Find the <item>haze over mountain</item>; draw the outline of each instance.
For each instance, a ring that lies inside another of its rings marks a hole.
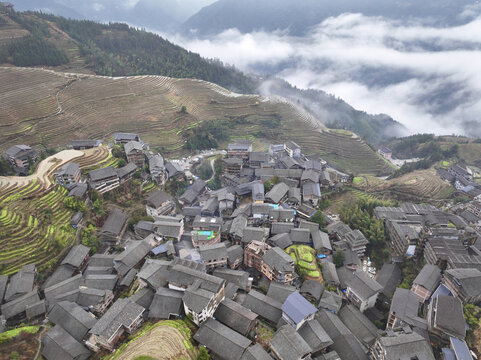
[[[163,1],[147,0],[89,0],[78,2],[71,0],[14,0],[17,10],[45,8],[60,14],[68,9],[87,18],[102,21],[123,21],[157,31],[170,40],[207,58],[217,58],[245,72],[278,77],[301,89],[322,90],[341,98],[358,109],[375,114],[387,114],[407,127],[411,133],[419,132],[452,133],[481,136],[478,114],[481,110],[481,29],[481,4],[474,0],[366,0],[359,2],[351,0],[303,0],[302,4],[292,0],[218,0],[167,0]],[[283,86],[264,86],[260,89],[266,94],[289,96],[299,102],[308,93],[287,91]],[[311,95],[303,102],[319,109],[329,102],[328,97],[314,105]],[[341,114],[326,116],[325,123],[336,123],[337,119],[346,117]]]
[[[214,2],[216,0],[84,0],[80,1],[72,0],[13,0],[16,11],[35,10],[71,18],[76,19],[86,19],[104,22],[115,21],[122,21],[140,27],[146,27],[154,29],[158,31],[175,31],[180,24],[203,7]]]
[[[203,8],[184,23],[182,27],[184,31],[188,31],[200,36],[204,36],[216,34],[225,30],[235,28],[244,33],[259,31],[287,30],[289,34],[299,36],[305,35],[310,31],[310,27],[316,25],[330,17],[336,17],[344,13],[361,13],[367,16],[380,16],[404,21],[419,18],[426,19],[433,23],[444,24],[456,24],[462,22],[464,16],[453,16],[453,14],[460,14],[468,6],[473,6],[478,3],[474,0],[405,0],[401,1],[383,0],[364,0],[360,1],[346,0],[305,0],[301,2],[293,0],[220,0]]]

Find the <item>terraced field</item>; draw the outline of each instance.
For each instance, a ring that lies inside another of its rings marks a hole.
[[[365,177],[363,182],[359,187],[366,190],[369,193],[379,198],[385,195],[389,195],[405,201],[439,201],[448,199],[455,190],[453,186],[444,181],[436,175],[436,170],[432,169],[416,171],[394,179],[383,181],[370,177]]]
[[[108,158],[110,154],[106,147],[84,151],[65,151],[44,160],[40,164],[36,173],[28,177],[0,177],[0,274],[10,274],[16,272],[25,264],[36,263],[40,270],[48,269],[52,261],[62,254],[62,250],[72,245],[75,239],[75,232],[68,223],[73,212],[64,206],[64,200],[68,192],[64,188],[53,185],[52,176],[53,171],[67,161],[76,161],[84,167],[90,167]]]
[[[16,39],[21,38],[29,34],[29,32],[13,21],[9,17],[4,15],[5,14],[0,14],[0,23],[4,21],[7,23],[0,25],[0,46],[7,42],[11,41],[12,39]]]
[[[162,321],[155,324],[146,324],[141,329],[130,342],[123,345],[105,360],[135,360],[143,357],[147,357],[158,360],[181,359],[189,360],[197,358],[197,350],[193,345],[191,341],[192,332],[182,320],[168,320]]]
[[[0,68],[0,102],[2,109],[0,113],[0,147],[5,148],[15,143],[25,143],[33,145],[43,144],[60,147],[77,138],[108,138],[115,131],[137,132],[152,146],[162,146],[168,155],[181,153],[184,142],[183,132],[195,127],[207,120],[218,120],[228,122],[230,138],[245,137],[274,142],[291,139],[299,143],[307,153],[320,153],[329,161],[342,170],[353,173],[376,174],[390,173],[390,169],[363,141],[349,133],[330,132],[318,121],[297,106],[279,98],[268,99],[257,95],[239,95],[213,84],[199,80],[170,78],[158,76],[141,76],[112,78],[81,74],[61,73],[46,70],[23,68]],[[280,124],[275,130],[266,128],[265,121],[276,121]],[[181,106],[186,106],[187,114],[180,113]]]

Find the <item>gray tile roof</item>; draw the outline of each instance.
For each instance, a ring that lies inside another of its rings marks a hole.
[[[259,343],[256,343],[256,344],[250,347],[245,351],[243,356],[242,356],[241,360],[271,360],[273,359],[263,348]]]
[[[309,229],[293,228],[290,231],[290,237],[293,243],[302,244],[308,244],[312,241],[310,236],[311,234]]]
[[[274,203],[276,204],[280,202],[282,198],[286,195],[289,190],[289,186],[283,183],[277,183],[266,195],[266,199],[270,200]]]
[[[262,317],[276,324],[282,316],[282,309],[281,311],[282,304],[277,300],[264,295],[261,293],[254,290],[251,290],[247,295],[242,305]]]
[[[304,339],[314,352],[320,351],[328,347],[333,343],[331,339],[317,319],[312,319],[303,324],[298,331],[299,335]]]
[[[119,286],[128,287],[130,287],[132,284],[139,270],[131,268],[126,274],[125,274],[119,284]]]
[[[40,299],[38,295],[37,289],[36,289],[16,299],[1,305],[1,313],[7,320],[26,311],[26,306],[31,305],[38,303]]]
[[[290,222],[273,222],[271,225],[271,235],[275,235],[283,233],[288,233],[294,228],[294,224]]]
[[[117,173],[118,177],[122,179],[130,174],[134,173],[136,171],[137,167],[133,162],[129,162],[124,166],[122,167],[117,169]]]
[[[244,253],[242,246],[238,245],[234,245],[227,248],[228,261],[231,263],[232,263],[237,259],[243,259]]]
[[[451,335],[464,339],[466,334],[466,322],[464,318],[463,307],[461,301],[457,298],[445,295],[439,295],[436,299],[436,304],[433,303],[433,308],[436,308],[435,316],[434,320],[437,328]]]
[[[396,288],[401,282],[401,270],[397,264],[384,264],[380,271],[377,273],[376,280],[383,288],[382,293],[389,298],[392,297]]]
[[[293,244],[291,239],[289,233],[280,233],[269,238],[268,242],[271,246],[275,246],[281,248],[281,249],[285,249]]]
[[[441,270],[436,265],[426,264],[413,281],[413,285],[417,284],[422,286],[430,292],[434,291],[438,285],[441,279]]]
[[[248,227],[250,226],[243,228],[242,243],[247,244],[254,240],[260,241],[264,241],[267,235],[265,230],[267,230],[267,234],[268,233],[268,229],[256,227]]]
[[[196,280],[202,281],[201,288],[215,293],[219,292],[225,284],[225,280],[219,278],[191,268],[181,265],[174,265],[168,274],[168,281],[182,287],[187,288],[188,286],[193,284]]]
[[[377,327],[362,313],[352,304],[348,304],[340,309],[339,313],[339,317],[341,320],[354,335],[366,346],[372,345],[378,336],[379,331]]]
[[[309,181],[315,183],[319,183],[320,178],[320,174],[318,171],[312,170],[307,170],[303,171],[301,179],[302,182],[307,181]]]
[[[464,294],[467,298],[479,296],[481,292],[481,272],[477,269],[472,268],[468,268],[464,269],[460,268],[461,269],[450,269],[445,271],[445,276],[450,277],[456,280],[460,285]]]
[[[63,165],[60,169],[55,172],[55,174],[62,176],[75,176],[79,171],[80,170],[79,165],[78,163],[71,162]]]
[[[325,283],[335,285],[339,285],[340,283],[335,264],[331,263],[333,262],[326,261],[322,263],[322,272]]]
[[[177,316],[181,314],[183,309],[182,304],[182,297],[184,296],[184,292],[166,288],[159,288],[156,292],[154,296],[151,304],[149,308],[149,318],[164,319],[168,319],[172,315]]]
[[[108,217],[100,231],[100,232],[105,233],[111,234],[117,237],[121,232],[128,218],[127,214],[116,208],[114,208],[110,213]]]
[[[0,275],[0,304],[3,303],[3,300],[7,285],[8,280],[8,276],[6,275]]]
[[[131,302],[134,302],[143,307],[147,310],[151,305],[153,301],[154,295],[154,290],[144,287],[146,288],[142,288],[129,298]]]
[[[151,249],[149,242],[145,240],[139,241],[129,241],[125,250],[114,258],[114,267],[121,276],[123,276],[131,269],[143,259],[147,256]]]
[[[27,265],[10,277],[10,280],[8,285],[4,297],[6,303],[20,296],[31,292],[34,286],[35,276],[36,278],[35,266],[29,266]]]
[[[55,303],[55,299],[58,295],[78,289],[82,282],[82,275],[78,273],[78,275],[55,284],[50,286],[44,290],[45,299],[47,300],[50,306]]]
[[[138,272],[137,277],[141,279],[147,283],[151,287],[156,290],[163,286],[167,285],[168,269],[171,264],[172,263],[168,261],[147,259],[144,264],[140,271]]]
[[[249,335],[248,334],[256,324],[256,320],[258,315],[241,305],[235,302],[230,299],[226,298],[219,305],[214,314],[214,318],[230,328],[245,336]]]
[[[49,321],[60,326],[79,342],[84,338],[87,333],[95,324],[97,320],[92,314],[86,311],[74,302],[62,301],[54,305],[48,316]]]
[[[275,247],[270,249],[263,255],[262,259],[265,264],[271,269],[280,272],[284,273],[289,272],[294,272],[294,259],[290,256],[279,247]]]
[[[311,232],[311,236],[314,249],[319,250],[325,249],[328,250],[332,251],[332,248],[330,240],[328,234],[319,230],[313,232]]]
[[[182,224],[178,222],[166,221],[155,221],[154,224],[154,229],[157,234],[161,236],[173,238],[179,238],[180,236],[181,230],[183,225]]]
[[[196,280],[193,284],[188,287],[185,291],[182,299],[185,307],[199,314],[208,307],[215,295],[213,292],[200,288],[200,280]]]
[[[271,341],[271,348],[281,359],[288,360],[297,360],[302,358],[311,352],[312,350],[308,344],[295,330],[291,325],[285,325],[280,327],[276,333]]]
[[[46,305],[45,300],[42,300],[38,302],[33,304],[31,304],[26,306],[26,315],[28,320],[30,320],[34,318],[35,317],[42,315],[46,313]]]
[[[142,152],[143,150],[142,144],[140,142],[133,140],[128,142],[124,145],[124,150],[126,155],[130,155],[133,152],[139,151]]]
[[[374,280],[361,270],[357,270],[352,278],[347,281],[348,286],[359,296],[364,300],[366,300],[377,292],[380,292],[382,289],[381,285]]]
[[[408,289],[397,288],[395,291],[391,302],[390,313],[395,313],[396,317],[400,319],[406,323],[412,326],[416,326],[427,330],[427,324],[425,319],[418,317],[419,301],[414,293]]]
[[[64,259],[61,263],[61,265],[69,265],[73,267],[74,268],[78,268],[83,262],[88,255],[90,251],[90,247],[85,246],[81,244],[79,244],[72,247],[72,248]]]
[[[307,182],[309,183],[305,183],[302,187],[302,191],[303,197],[310,196],[321,197],[321,193],[320,186],[318,183]]]
[[[235,284],[242,290],[246,291],[249,284],[249,276],[248,272],[229,269],[216,269],[213,274],[215,276],[226,280],[226,282]]]
[[[194,336],[195,340],[209,349],[216,354],[218,358],[225,360],[240,360],[245,351],[251,344],[250,340],[219,322],[211,318],[204,322]]]
[[[227,250],[225,244],[226,243],[218,243],[216,244],[207,245],[201,246],[199,247],[199,251],[203,262],[207,262],[215,260],[226,259],[227,261]]]
[[[244,215],[239,215],[233,219],[229,233],[231,236],[235,237],[242,238],[244,229],[247,225],[247,219]]]
[[[324,286],[318,281],[314,280],[305,280],[302,285],[300,291],[301,295],[307,295],[315,299],[317,304],[320,299],[324,290]]]
[[[114,167],[110,166],[104,168],[93,170],[89,172],[89,177],[91,181],[96,182],[100,181],[104,179],[115,177],[118,177],[117,171]]]
[[[48,360],[84,360],[90,357],[90,351],[83,345],[77,341],[59,325],[57,325],[47,332],[42,340],[43,345],[42,354],[43,357]]]
[[[435,360],[430,344],[420,335],[414,332],[407,334],[401,334],[394,336],[381,337],[379,341],[387,359],[400,359],[398,360],[416,358],[426,360]]]
[[[89,266],[113,267],[113,262],[116,255],[112,254],[99,254],[97,253],[90,257],[89,262],[88,261]]]
[[[132,302],[127,298],[123,299],[118,299],[97,322],[90,331],[90,333],[100,336],[108,340],[117,330],[121,326],[129,327],[137,319],[142,315],[145,310],[144,308],[136,303]]]
[[[288,296],[292,294],[297,289],[293,286],[289,285],[285,285],[275,282],[271,282],[268,289],[267,296],[278,301],[282,304],[284,303]]]
[[[107,291],[105,290],[96,289],[84,287],[81,287],[78,292],[78,296],[76,302],[81,306],[85,306],[87,307],[96,305],[103,301],[105,296],[107,295]]]
[[[68,197],[72,196],[78,198],[83,198],[87,192],[88,190],[88,184],[84,183],[77,183],[75,187],[71,188],[70,192],[68,193]]]
[[[320,301],[319,304],[319,308],[326,309],[330,311],[338,312],[340,309],[342,305],[342,297],[336,293],[329,291],[324,291]]]
[[[289,189],[288,196],[289,201],[294,202],[301,202],[301,193],[300,188],[294,187],[292,187]]]
[[[326,332],[334,342],[330,347],[331,350],[335,350],[339,355],[341,359],[364,360],[368,360],[365,349],[352,333],[342,322],[336,315],[326,310],[320,310],[316,318],[321,324]]]
[[[129,133],[118,132],[113,134],[115,142],[116,141],[135,140],[139,139],[139,134]]]
[[[115,287],[119,278],[117,274],[93,274],[86,276],[84,282],[85,286],[92,288],[103,290],[113,290]]]
[[[155,207],[153,208],[157,208],[159,207],[163,204],[169,201],[173,201],[173,199],[170,195],[163,191],[159,190],[155,190],[155,191],[149,193],[149,195],[146,200],[148,205]]]

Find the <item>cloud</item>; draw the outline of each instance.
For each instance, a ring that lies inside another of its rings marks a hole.
[[[344,14],[338,17],[330,18],[313,28],[309,35],[302,38],[289,36],[286,32],[256,32],[244,34],[235,29],[231,29],[208,39],[169,38],[183,46],[206,57],[220,59],[245,71],[274,73],[301,88],[321,89],[340,97],[357,108],[372,113],[386,113],[407,126],[413,132],[458,133],[472,135],[474,131],[481,137],[481,128],[476,130],[481,106],[481,16],[463,25],[447,28],[434,27],[417,22],[403,23],[378,17],[367,17],[360,14]]]

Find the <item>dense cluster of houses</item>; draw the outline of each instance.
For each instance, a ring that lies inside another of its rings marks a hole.
[[[475,181],[473,177],[474,173],[470,168],[463,164],[452,164],[447,170],[443,169],[438,169],[437,174],[440,178],[453,185],[459,193],[467,196],[472,199],[477,199],[481,198],[481,184]]]
[[[188,317],[198,326],[193,339],[208,349],[213,358],[230,360],[271,359],[365,360],[435,359],[431,344],[434,340],[442,349],[444,359],[473,359],[465,342],[466,324],[463,315],[463,304],[480,302],[481,296],[481,253],[476,246],[477,232],[461,217],[427,205],[404,204],[397,208],[375,208],[376,218],[384,219],[394,253],[393,263],[384,265],[375,276],[361,266],[369,242],[363,234],[339,221],[331,222],[324,233],[311,218],[316,212],[322,188],[335,188],[337,184],[348,180],[337,173],[327,172],[327,164],[321,159],[303,155],[299,146],[293,142],[270,146],[268,152],[253,152],[250,141],[240,140],[229,145],[221,179],[223,188],[211,191],[205,181],[196,179],[178,199],[159,189],[148,193],[145,203],[146,212],[154,221],[139,221],[132,232],[127,230],[129,214],[119,209],[112,209],[98,235],[103,244],[101,253],[94,254],[84,245],[75,245],[59,266],[40,288],[37,283],[35,264],[27,265],[14,275],[0,277],[1,325],[14,325],[26,320],[32,322],[46,320],[54,325],[44,334],[42,354],[46,359],[86,359],[96,351],[112,351],[145,321]],[[302,277],[296,270],[296,260],[284,251],[293,244],[312,247],[322,271],[322,278]],[[145,147],[134,134],[119,134],[114,140],[123,143],[129,163],[138,168],[152,162]],[[398,288],[402,275],[398,263],[412,257],[424,257],[427,263],[414,281],[411,289]],[[159,168],[159,184],[173,177],[183,178],[183,171],[170,162],[164,166],[163,161],[152,161]],[[60,170],[57,176],[66,185],[77,182],[77,167],[71,165]],[[89,173],[91,188],[103,179],[120,178],[117,171],[101,169],[100,175]],[[260,344],[255,331],[259,324],[273,330],[269,344]],[[387,320],[375,306],[381,301],[391,305]],[[340,250],[345,254],[342,266],[336,267],[333,256]],[[386,320],[386,328],[380,329],[376,320]],[[267,181],[273,186],[268,191],[264,188]],[[104,189],[111,187],[106,179]]]

